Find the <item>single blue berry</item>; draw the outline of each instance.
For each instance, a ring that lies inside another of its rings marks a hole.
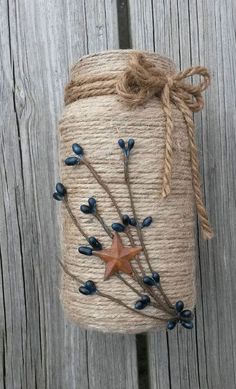
[[[122,217],[122,221],[125,226],[129,225],[130,223],[130,217],[127,215],[123,215]]]
[[[130,218],[129,224],[132,226],[136,226],[137,224],[137,220],[136,222],[135,218]]]
[[[88,214],[92,213],[92,211],[91,207],[83,204],[83,205],[80,206],[81,213],[82,212],[86,214]]]
[[[125,150],[125,141],[123,139],[119,139],[118,142],[118,144],[122,150]]]
[[[83,149],[79,144],[75,143],[72,145],[72,149],[74,153],[80,156],[82,156],[84,153]]]
[[[80,248],[78,249],[80,253],[84,255],[89,256],[93,255],[93,251],[92,248],[84,246],[80,246],[82,247],[78,247]]]
[[[145,305],[148,305],[150,302],[151,301],[149,296],[147,295],[142,295],[141,300]]]
[[[153,280],[157,283],[161,282],[160,281],[160,277],[159,273],[155,272],[153,272],[152,275]]]
[[[175,307],[176,311],[179,312],[180,312],[184,309],[184,305],[183,301],[180,300],[176,302]]]
[[[84,286],[80,286],[79,288],[79,292],[82,294],[86,295],[90,295],[91,293],[91,291],[87,288]]]
[[[193,327],[193,322],[191,321],[181,321],[181,324],[184,328],[188,329],[192,329]]]
[[[64,199],[64,195],[59,194],[61,193],[56,192],[54,193],[53,194],[53,198],[58,201],[62,201]]]
[[[152,222],[152,217],[150,216],[148,217],[147,217],[143,220],[142,224],[142,228],[144,228],[150,226]]]
[[[124,225],[123,225],[120,223],[113,223],[112,226],[111,226],[114,231],[119,232],[123,232],[125,229]]]
[[[56,190],[60,195],[65,196],[66,194],[66,189],[64,185],[61,183],[59,181],[56,185]]]
[[[95,293],[96,291],[96,287],[95,283],[91,280],[89,280],[85,282],[84,287],[88,289],[91,293]]]
[[[140,310],[144,309],[145,308],[145,304],[140,300],[138,300],[135,304],[135,309]]]
[[[167,323],[167,329],[169,330],[173,330],[175,327],[176,326],[177,322],[173,320],[169,320]]]
[[[88,240],[90,245],[92,246],[94,250],[102,250],[102,245],[93,235],[91,238],[90,236]]]
[[[135,142],[134,139],[129,139],[128,142],[128,150],[131,151],[134,146]]]
[[[73,156],[71,157],[66,158],[65,163],[67,166],[73,166],[79,163],[80,161],[80,159],[76,157]]]
[[[181,318],[186,319],[191,319],[193,316],[193,314],[191,310],[185,309],[187,310],[183,310],[180,314]]]
[[[144,284],[151,286],[155,285],[155,281],[150,277],[148,276],[144,276],[143,279]]]
[[[96,210],[96,199],[92,197],[88,199],[88,203],[93,212]]]

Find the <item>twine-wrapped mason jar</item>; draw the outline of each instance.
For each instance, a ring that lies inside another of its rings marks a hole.
[[[160,309],[167,299],[173,306],[180,299],[186,307],[193,308],[195,303],[195,244],[194,233],[196,204],[203,237],[210,238],[212,233],[202,201],[192,118],[192,112],[201,109],[203,104],[201,93],[209,84],[209,76],[206,68],[198,67],[179,73],[171,60],[154,53],[138,52],[130,50],[116,50],[82,57],[72,68],[70,81],[65,90],[65,109],[59,126],[60,132],[61,181],[67,190],[66,203],[62,208],[63,278],[61,288],[61,297],[66,313],[81,326],[106,332],[135,333],[163,327],[169,316],[168,310]],[[86,237],[95,236],[105,249],[111,247],[112,238],[115,234],[119,235],[125,247],[142,247],[141,254],[131,261],[135,276],[118,272],[104,281],[105,262],[96,256],[80,254],[78,247],[89,246]],[[135,144],[129,155],[129,185],[132,190],[132,199],[135,206],[135,215],[124,172],[124,153],[116,142],[121,138],[126,142],[131,138],[135,140]],[[136,216],[138,227],[130,225],[122,232],[114,232],[111,227],[114,222],[122,225],[117,207],[123,215]],[[80,212],[81,204],[88,204],[88,198],[96,198],[96,208],[106,227],[92,213]],[[151,277],[153,270],[160,276],[162,294],[157,286],[142,285],[143,276]],[[93,280],[98,292],[87,295],[79,292],[79,288],[86,280]],[[150,296],[151,302],[143,309],[135,309],[135,302],[144,294]],[[184,79],[194,74],[200,74],[204,78],[200,84],[191,85]],[[84,149],[82,159],[72,152],[71,145],[77,143]],[[142,228],[140,223],[150,215],[153,221],[148,228]],[[67,157],[79,158],[79,163],[64,164]],[[161,305],[155,302],[154,294],[160,296]],[[144,246],[139,242],[141,232]],[[148,266],[147,257],[152,267]]]

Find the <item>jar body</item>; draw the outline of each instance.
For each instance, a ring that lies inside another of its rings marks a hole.
[[[71,144],[78,143],[83,147],[86,157],[108,186],[123,214],[132,215],[130,199],[124,178],[123,155],[116,142],[121,138],[126,140],[132,137],[135,141],[135,146],[131,153],[129,165],[131,186],[138,219],[142,220],[149,215],[153,220],[151,226],[142,230],[152,268],[160,274],[163,289],[173,304],[178,300],[182,300],[191,309],[195,303],[195,250],[194,227],[195,223],[191,169],[188,137],[182,115],[173,104],[172,108],[174,124],[173,141],[173,169],[170,194],[166,199],[161,196],[166,138],[165,127],[165,117],[160,100],[156,96],[145,104],[134,109],[127,108],[115,95],[96,96],[80,99],[66,106],[60,124],[60,141],[61,179],[68,192],[68,200],[73,213],[77,216],[88,236],[96,236],[104,247],[110,247],[112,241],[93,215],[80,213],[80,204],[86,204],[89,197],[95,197],[99,211],[108,226],[115,222],[119,222],[118,214],[107,194],[84,164],[68,167],[63,162],[71,153]],[[117,304],[98,295],[84,296],[79,293],[77,282],[63,272],[61,296],[65,310],[72,319],[82,326],[107,332],[136,333],[163,327],[161,322],[136,314]],[[132,308],[137,298],[137,294],[114,276],[104,282],[104,263],[98,258],[84,256],[78,252],[78,247],[88,244],[72,222],[65,208],[62,207],[63,241],[63,261],[70,271],[84,280],[93,279],[99,290],[123,301]],[[102,54],[92,57],[92,65],[89,57],[85,58],[81,71],[88,72],[103,71],[102,62],[107,71],[120,71],[127,65],[127,53],[117,52],[118,60],[115,53]],[[170,72],[174,71],[174,66],[169,61],[152,54],[152,58],[156,56],[157,65],[164,67]],[[166,314],[148,305],[144,313],[164,318]],[[148,276],[150,272],[142,252],[140,258],[145,272]],[[135,228],[131,230],[136,246],[140,244]],[[128,275],[124,275],[125,279],[135,287],[140,288]],[[130,244],[125,234],[120,234],[126,247]]]

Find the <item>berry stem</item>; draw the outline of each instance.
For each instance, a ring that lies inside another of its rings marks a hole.
[[[159,309],[168,313],[173,313],[173,310],[170,310],[169,307],[164,304],[154,292],[151,287],[149,287],[143,283],[143,281],[138,274],[136,270],[132,267],[132,268],[134,275],[135,276],[133,276],[136,282],[138,282],[142,289],[154,299],[155,303],[152,303],[152,305]]]
[[[147,318],[153,319],[157,321],[162,321],[167,322],[165,321],[170,320],[170,318],[164,319],[165,318],[160,318],[152,315],[148,315],[142,312],[138,311],[124,303],[123,301],[112,296],[102,292],[97,289],[96,290],[96,294],[113,302],[114,302],[119,305],[124,307],[132,312]],[[59,263],[66,274],[68,275],[78,283],[80,285],[85,283],[76,275],[70,272],[66,266],[59,260],[58,259]]]
[[[128,157],[124,157],[124,170],[125,180],[127,187],[129,195],[131,206],[132,212],[134,217],[136,221],[138,221],[137,216],[136,210],[133,197],[130,181],[129,174],[129,159]],[[144,242],[142,230],[139,227],[137,222],[137,224],[136,229],[144,255],[150,271],[153,272],[148,253]]]
[[[77,228],[83,237],[89,242],[89,237],[85,232],[78,221],[76,217],[73,213],[69,204],[68,199],[66,196],[64,199],[64,204],[66,209],[74,224]]]
[[[157,284],[157,288],[160,292],[163,297],[163,298],[168,306],[173,309],[174,309],[173,305],[168,297],[164,291],[160,283],[159,284],[158,286]]]
[[[112,202],[117,212],[120,219],[121,223],[123,223],[123,216],[121,211],[115,198],[111,192],[108,186],[104,181],[100,175],[95,169],[86,157],[83,156],[81,159],[82,161],[91,173],[98,183],[104,190],[107,194]],[[132,236],[128,228],[127,227],[125,232],[129,240],[132,247],[135,247],[134,241]],[[144,270],[142,266],[138,257],[137,255],[135,258],[138,264],[140,270],[143,275],[145,274]]]
[[[96,213],[94,213],[95,218],[96,218],[101,225],[102,227],[111,239],[113,239],[113,234],[109,228],[100,214],[96,209]]]

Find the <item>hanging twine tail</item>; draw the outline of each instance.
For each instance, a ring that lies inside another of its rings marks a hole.
[[[174,125],[173,122],[171,105],[170,100],[170,87],[173,82],[171,78],[169,78],[167,83],[164,87],[161,95],[161,99],[166,120],[166,144],[165,153],[164,170],[163,181],[162,196],[167,197],[170,192],[170,187],[172,172],[172,160],[173,150],[172,143],[173,137],[172,137]]]
[[[204,103],[202,92],[209,86],[210,80],[210,76],[208,70],[204,67],[198,66],[190,68],[176,74],[168,75],[162,71],[156,68],[154,64],[146,58],[143,54],[134,52],[130,56],[130,60],[127,68],[118,81],[116,85],[116,93],[131,107],[135,107],[144,103],[154,96],[158,96],[161,100],[165,116],[166,140],[163,180],[162,196],[167,197],[170,193],[171,187],[173,149],[173,130],[174,126],[173,121],[171,103],[175,104],[182,114],[187,127],[189,141],[193,188],[195,197],[195,201],[203,239],[211,239],[214,234],[209,222],[205,207],[203,202],[201,189],[199,165],[195,140],[195,128],[192,116],[192,112],[200,111],[203,107]],[[194,75],[202,76],[204,80],[197,84],[189,84],[184,81]]]
[[[187,127],[188,133],[189,142],[190,150],[191,166],[192,174],[192,182],[194,191],[196,207],[200,225],[201,229],[202,236],[204,240],[211,239],[214,235],[213,230],[210,225],[205,207],[203,201],[201,186],[200,172],[199,165],[197,147],[195,143],[195,133],[194,135],[195,128],[191,112],[184,102],[180,99],[176,98],[175,102],[177,106],[182,113]]]

